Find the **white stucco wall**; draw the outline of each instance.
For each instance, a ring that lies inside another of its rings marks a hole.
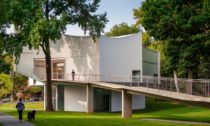
[[[72,85],[65,85],[64,90],[64,111],[70,111],[85,112],[87,108],[86,93],[86,86]]]
[[[114,38],[110,38],[103,36],[100,39],[100,74],[105,77],[105,78],[100,79],[107,82],[106,77],[108,77],[124,76],[127,78],[117,80],[120,81],[130,81],[130,80],[129,76],[132,74],[132,70],[141,70],[141,74],[142,72],[142,36],[141,31],[140,33],[127,36],[123,36]],[[108,81],[111,81],[110,77]]]
[[[44,85],[44,83],[40,81],[36,81],[38,80],[34,81],[34,79],[30,78],[28,78],[28,82],[29,86],[40,86]]]
[[[65,70],[66,78],[71,79],[71,73],[73,68],[76,73],[76,75],[83,74],[99,74],[99,44],[98,40],[94,42],[91,37],[70,36],[66,35],[65,36],[61,36],[63,37],[55,43],[51,42],[50,44],[51,48],[51,56],[52,62],[56,60],[64,60],[65,64]],[[39,78],[35,75],[33,71],[34,67],[34,60],[45,60],[44,58],[45,56],[41,48],[40,49],[39,53],[35,50],[29,50],[27,46],[23,48],[23,52],[21,55],[19,64],[16,65],[16,71],[21,74],[26,76],[37,80],[41,80],[41,78]],[[41,71],[43,72],[39,72],[37,73],[45,74],[45,72]],[[41,75],[42,77],[46,75]]]
[[[111,112],[121,111],[122,109],[121,110],[122,105],[122,101],[121,92],[112,91],[111,98]]]
[[[122,109],[122,96],[121,92],[112,91],[111,100],[111,112],[121,111]],[[145,96],[136,95],[132,95],[132,108],[133,110],[144,109],[145,107]]]

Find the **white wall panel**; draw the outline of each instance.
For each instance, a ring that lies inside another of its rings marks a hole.
[[[137,33],[139,34],[128,35],[130,36],[125,36],[114,38],[109,38],[102,36],[100,39],[100,74],[104,76],[109,76],[113,77],[120,76],[124,76],[128,77],[132,74],[132,70],[141,70],[142,73],[142,43],[141,39],[142,37],[141,33]],[[121,81],[129,81],[129,78],[128,78],[124,80],[121,79]],[[110,77],[109,80],[110,82]]]
[[[121,92],[112,91],[111,100],[111,111],[113,112],[120,111],[122,110],[121,106],[122,108],[122,97]],[[132,95],[132,108],[133,110],[144,109],[145,107],[145,96],[136,95]]]
[[[72,85],[65,85],[64,90],[64,110],[67,111],[72,111],[85,112],[87,107],[86,94],[86,86]]]

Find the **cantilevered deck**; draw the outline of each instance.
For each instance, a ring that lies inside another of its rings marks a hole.
[[[171,78],[165,78],[145,77],[141,77],[137,78],[129,77],[131,81],[124,81],[129,79],[121,77],[110,78],[106,77],[106,79],[103,79],[102,76],[92,75],[77,75],[77,77],[73,81],[69,79],[71,78],[59,79],[54,79],[53,82],[55,84],[63,83],[64,84],[76,84],[85,85],[93,87],[97,87],[116,91],[122,92],[122,116],[125,117],[131,117],[132,112],[130,96],[133,94],[138,95],[142,95],[164,99],[185,103],[208,107],[210,106],[209,89],[209,80],[196,80],[180,79],[174,80]]]

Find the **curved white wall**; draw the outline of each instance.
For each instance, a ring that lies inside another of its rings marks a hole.
[[[160,68],[159,59],[159,53],[146,48],[147,47],[143,47],[143,75],[152,76],[155,74],[156,74],[160,75],[159,66]]]
[[[103,76],[127,76],[127,77],[131,76],[132,74],[132,70],[141,70],[142,73],[142,36],[141,32],[139,33],[127,36],[118,37],[114,38],[110,38],[103,36],[100,39],[100,74]],[[128,78],[124,80],[121,81],[129,81],[129,79]],[[106,80],[101,79],[104,81]],[[111,81],[110,78],[109,81]]]

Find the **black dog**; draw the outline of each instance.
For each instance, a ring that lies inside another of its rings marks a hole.
[[[27,117],[27,118],[29,121],[34,120],[35,120],[35,116],[36,112],[37,111],[33,110],[30,112],[29,110]]]

